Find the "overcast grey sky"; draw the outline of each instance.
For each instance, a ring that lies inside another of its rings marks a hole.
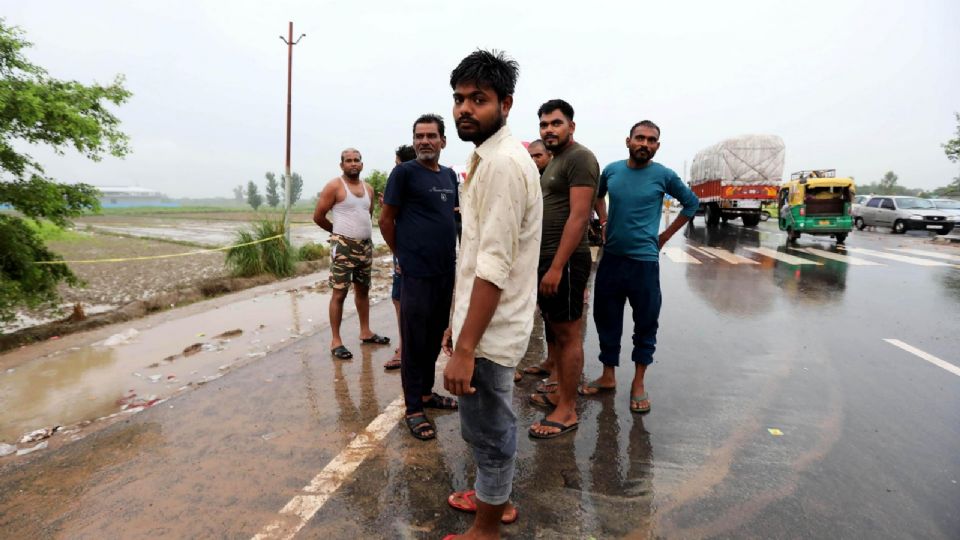
[[[955,133],[954,111],[960,111],[960,2],[953,0],[887,1],[565,2],[333,1],[318,2],[198,1],[143,2],[3,1],[6,23],[22,27],[35,45],[26,54],[58,78],[105,82],[123,73],[134,98],[117,111],[134,149],[130,157],[91,163],[70,152],[62,159],[43,149],[31,150],[59,180],[150,187],[176,197],[231,196],[232,187],[283,169],[286,83],[286,46],[278,39],[292,19],[295,32],[308,34],[294,49],[292,168],[303,175],[307,195],[338,174],[339,150],[350,145],[362,150],[367,172],[392,167],[394,147],[411,140],[411,123],[420,113],[438,112],[448,120],[448,146],[440,160],[447,165],[462,164],[472,146],[459,140],[452,125],[449,74],[462,57],[478,47],[504,49],[520,63],[521,72],[509,125],[524,141],[538,137],[536,108],[548,98],[564,98],[576,108],[576,139],[594,151],[602,165],[626,157],[624,142],[630,124],[647,117],[662,126],[662,147],[656,159],[680,172],[699,149],[734,135],[769,132],[783,137],[787,147],[786,176],[793,170],[831,167],[866,184],[892,169],[906,186],[932,188],[947,184],[958,172],[939,146]]]

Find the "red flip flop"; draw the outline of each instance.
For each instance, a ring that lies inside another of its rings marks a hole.
[[[453,508],[460,511],[468,513],[476,513],[477,507],[473,499],[475,497],[476,491],[472,489],[462,492],[455,492],[448,496],[447,503]],[[511,506],[512,514],[509,510],[505,511],[500,521],[504,524],[511,524],[517,521],[519,517],[519,512],[515,506]]]

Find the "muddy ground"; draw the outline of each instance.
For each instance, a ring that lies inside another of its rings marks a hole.
[[[85,229],[86,218],[77,223],[77,234],[67,240],[48,241],[49,247],[67,261],[99,259],[135,259],[118,262],[107,262],[87,264],[71,263],[70,268],[82,282],[81,287],[62,284],[59,289],[62,300],[59,308],[23,311],[14,323],[5,325],[0,333],[0,351],[24,344],[143,316],[149,313],[198,300],[271,282],[276,278],[267,275],[250,278],[233,278],[224,263],[225,252],[214,252],[162,259],[135,260],[139,257],[179,254],[198,250],[198,248],[166,241],[95,233]],[[297,263],[297,276],[327,268],[328,260]],[[153,219],[158,216],[122,216],[127,223]],[[389,269],[381,269],[373,274],[377,280],[389,280]],[[71,315],[76,304],[82,305],[85,321]]]

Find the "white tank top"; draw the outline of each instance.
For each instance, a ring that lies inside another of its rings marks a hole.
[[[361,182],[363,190],[363,196],[359,197],[353,194],[341,175],[340,180],[344,187],[346,194],[343,201],[334,205],[332,209],[333,219],[333,233],[357,240],[363,240],[370,239],[372,235],[372,224],[370,214],[370,207],[371,201],[365,185]]]

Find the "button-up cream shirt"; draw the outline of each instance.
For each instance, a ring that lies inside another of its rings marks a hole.
[[[526,150],[505,125],[471,153],[467,178],[461,190],[462,237],[458,260],[452,328],[454,340],[458,337],[466,317],[475,278],[485,279],[502,290],[500,300],[490,323],[477,346],[475,354],[507,367],[515,367],[526,351],[533,324],[537,293],[537,270],[541,242],[542,200],[538,170]]]

